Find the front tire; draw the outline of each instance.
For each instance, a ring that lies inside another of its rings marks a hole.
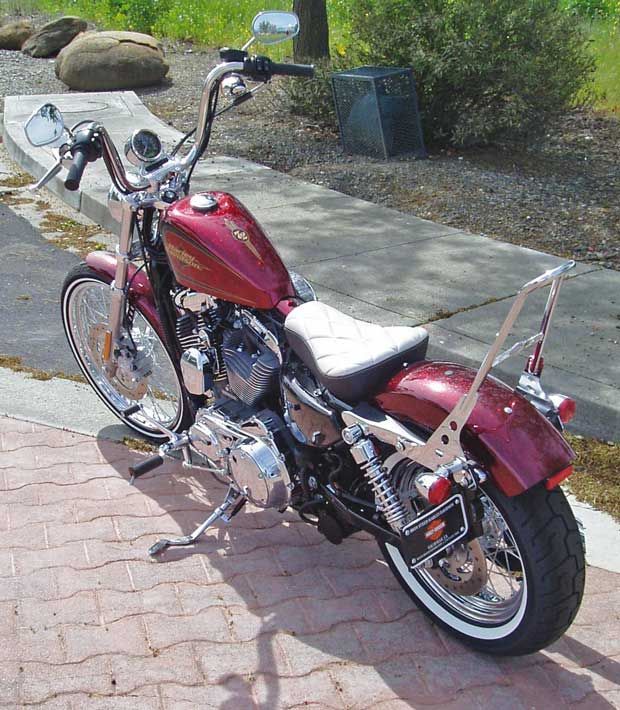
[[[516,560],[503,565],[505,576],[515,591],[504,599],[501,592],[490,591],[486,585],[476,596],[460,596],[441,586],[427,570],[410,571],[399,549],[393,545],[379,544],[386,561],[405,590],[418,606],[440,626],[477,650],[498,655],[519,655],[536,652],[557,640],[570,626],[580,606],[585,582],[585,560],[583,546],[576,521],[563,493],[559,487],[548,492],[541,484],[512,499],[505,496],[488,482],[484,487],[483,500],[486,514],[503,523],[494,523],[496,529],[502,530],[501,539],[509,542],[511,551],[503,553],[503,559]],[[478,539],[484,549],[490,581],[493,564],[497,565],[498,551],[503,543],[490,542],[489,526],[485,521],[485,535]]]
[[[189,424],[190,413],[179,372],[153,324],[149,322],[147,315],[134,307],[129,337],[151,361],[151,374],[144,378],[147,391],[141,396],[131,397],[115,378],[108,378],[102,369],[97,352],[93,348],[93,328],[108,324],[111,292],[110,281],[83,263],[70,270],[63,285],[61,303],[63,324],[69,344],[78,364],[89,383],[106,406],[124,423],[142,435],[157,442],[167,440],[167,436],[147,422],[139,413],[126,417],[123,412],[132,405],[139,404],[149,416],[174,432],[183,431]]]

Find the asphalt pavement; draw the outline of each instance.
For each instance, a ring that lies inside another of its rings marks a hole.
[[[66,274],[80,260],[77,255],[54,246],[28,221],[0,202],[0,222],[2,233],[0,244],[0,329],[2,333],[0,352],[4,355],[21,357],[27,365],[46,371],[77,375],[79,370],[66,341],[61,323],[59,302],[60,290]]]

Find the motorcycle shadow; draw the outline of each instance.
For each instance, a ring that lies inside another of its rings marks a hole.
[[[114,525],[136,590],[141,596],[144,622],[157,656],[168,657],[167,667],[173,674],[163,692],[199,705],[210,703],[229,710],[248,707],[274,708],[310,703],[323,707],[371,707],[379,703],[400,701],[411,707],[453,703],[457,707],[477,707],[482,698],[512,706],[561,707],[584,697],[598,707],[614,707],[597,691],[620,685],[620,665],[604,653],[615,634],[576,623],[568,634],[546,651],[520,658],[495,659],[468,649],[431,623],[404,593],[382,559],[376,543],[367,534],[357,533],[336,547],[291,511],[260,510],[248,504],[228,525],[219,522],[191,547],[169,548],[152,561],[146,551],[158,538],[190,534],[224,498],[228,486],[206,473],[184,469],[172,460],[119,494],[120,509]],[[98,445],[103,458],[128,482],[127,466],[141,455],[102,438]],[[192,685],[183,680],[178,654],[192,654],[205,680]],[[597,595],[586,596],[580,615],[595,613]]]

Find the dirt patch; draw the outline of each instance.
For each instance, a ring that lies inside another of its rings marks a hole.
[[[23,172],[16,172],[7,177],[0,178],[0,187],[11,188],[20,188],[25,187],[33,183],[34,181],[32,176]]]
[[[563,117],[541,138],[529,144],[460,151],[429,149],[429,160],[416,160],[404,155],[385,161],[344,153],[336,132],[288,112],[280,78],[244,106],[223,115],[214,127],[210,151],[247,158],[307,181],[455,228],[561,256],[620,270],[620,125],[617,117],[578,110]],[[199,56],[170,52],[172,85],[140,96],[151,111],[184,132],[194,127],[203,74],[192,76],[191,67]],[[201,56],[203,66],[209,66],[210,54]],[[181,77],[185,65],[189,71]]]
[[[99,226],[81,224],[68,217],[48,211],[43,218],[39,226],[43,233],[55,235],[47,238],[49,242],[59,248],[73,251],[83,256],[94,250],[104,250],[108,247],[104,244],[91,239],[102,231]]]
[[[572,435],[568,435],[567,439],[577,454],[577,459],[574,466],[575,472],[567,481],[571,492],[580,500],[608,513],[620,522],[620,443],[616,443]]]
[[[9,369],[15,372],[27,374],[33,379],[47,381],[56,378],[82,383],[86,382],[85,378],[81,375],[67,374],[59,371],[49,372],[25,365],[20,357],[0,354],[0,367]]]
[[[8,206],[14,206],[19,205],[30,204],[34,201],[29,198],[21,196],[20,192],[16,190],[8,190],[10,191],[0,192],[0,202]]]
[[[143,439],[132,437],[124,436],[121,443],[130,449],[141,452],[150,453],[157,451],[157,446]]]

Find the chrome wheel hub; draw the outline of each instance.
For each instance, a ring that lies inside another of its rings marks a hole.
[[[475,540],[467,544],[456,544],[449,555],[439,560],[437,566],[429,569],[428,572],[438,584],[447,590],[456,594],[465,595],[473,595],[479,592],[484,586],[487,580],[486,560],[480,543]]]

